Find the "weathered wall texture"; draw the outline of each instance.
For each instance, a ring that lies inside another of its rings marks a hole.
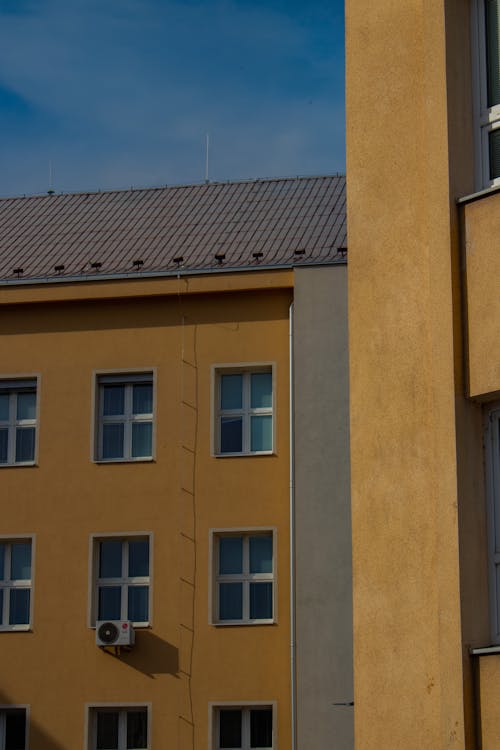
[[[295,270],[294,316],[295,436],[297,653],[298,750],[323,750],[330,747],[340,750],[353,750],[353,707],[348,705],[353,699],[352,670],[352,590],[349,451],[347,312],[347,266]]]

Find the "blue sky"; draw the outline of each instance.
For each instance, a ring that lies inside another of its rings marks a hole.
[[[0,0],[0,196],[46,192],[50,161],[53,168],[54,187],[57,191],[90,190],[199,182],[205,178],[205,133],[210,136],[209,175],[212,180],[329,173],[344,170],[343,1],[335,0]]]

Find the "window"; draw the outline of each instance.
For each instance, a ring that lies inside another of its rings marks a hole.
[[[93,622],[107,620],[130,620],[136,626],[148,626],[150,618],[150,591],[150,541],[148,537],[136,536],[127,538],[110,537],[94,540],[94,574],[95,584],[94,591]]]
[[[0,750],[26,750],[26,709],[22,708],[6,707],[0,708]]]
[[[258,368],[249,370],[233,369],[217,369],[216,386],[217,420],[216,433],[216,453],[220,455],[228,455],[270,453],[273,449],[273,374],[271,368]]]
[[[486,460],[487,476],[488,510],[489,560],[490,574],[490,602],[492,638],[494,643],[500,643],[500,407],[496,407],[487,414],[487,425]]]
[[[245,624],[272,623],[274,619],[274,585],[273,536],[272,532],[252,531],[244,534],[236,533],[218,533],[214,536],[213,553],[215,567],[214,622],[221,624]]]
[[[90,739],[89,750],[145,750],[149,748],[148,733],[148,709],[142,705],[132,707],[92,708],[90,715]]]
[[[215,746],[217,750],[249,750],[254,748],[262,750],[275,747],[273,743],[273,706],[258,706],[245,707],[222,706],[215,708]]]
[[[98,377],[98,439],[97,456],[99,461],[129,461],[151,459],[153,455],[153,378],[152,373],[129,375],[104,375]]]
[[[0,465],[22,465],[33,464],[35,457],[36,429],[36,380],[13,380],[11,381],[0,381]]]
[[[0,538],[0,630],[27,630],[30,624],[31,598],[31,589],[32,545],[31,540],[4,540]]]
[[[477,16],[479,59],[478,104],[480,137],[481,171],[480,187],[486,187],[500,183],[500,0],[476,0],[478,11]]]

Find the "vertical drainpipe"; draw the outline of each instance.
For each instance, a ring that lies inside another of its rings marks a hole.
[[[293,301],[289,308],[289,420],[290,450],[289,518],[290,541],[290,651],[291,687],[291,750],[296,750],[297,743],[296,738],[297,723],[296,674],[296,623],[295,612],[296,606],[295,583],[295,518],[294,447],[294,365],[293,358],[294,354],[293,339],[293,320],[294,306]]]

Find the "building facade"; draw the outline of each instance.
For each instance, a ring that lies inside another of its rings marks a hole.
[[[348,395],[344,181],[343,177],[218,184],[117,193],[45,196],[0,200],[0,481],[2,504],[0,531],[0,749],[5,750],[115,750],[153,748],[322,748],[335,736],[338,748],[352,749],[351,574],[348,437]]]
[[[347,0],[347,155],[349,254],[349,298],[354,626],[355,748],[498,748],[500,741],[498,710],[500,667],[498,616],[499,480],[498,400],[500,393],[500,366],[496,344],[500,324],[497,235],[499,224],[499,3],[493,0],[465,0],[412,3],[383,1],[368,6]]]

